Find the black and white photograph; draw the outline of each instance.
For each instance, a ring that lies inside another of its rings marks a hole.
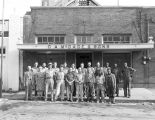
[[[155,0],[0,0],[0,120],[155,120]]]

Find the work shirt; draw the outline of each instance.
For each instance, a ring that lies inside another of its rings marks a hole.
[[[68,67],[64,67],[63,71],[65,75],[68,73],[69,68]]]
[[[135,70],[136,69],[134,69],[130,67],[124,67],[122,71],[124,80],[127,81],[131,81],[131,79],[132,75]]]
[[[94,76],[95,74],[95,79],[97,84],[104,84],[105,80],[104,73],[103,72],[103,68],[101,67],[97,67],[95,68],[95,72]]]
[[[116,80],[115,75],[111,73],[112,74],[107,74],[106,77],[106,87],[109,88],[116,89]]]
[[[26,71],[24,74],[24,82],[26,86],[30,83],[32,83],[33,74],[32,71]]]
[[[67,81],[72,82],[74,81],[76,77],[74,73],[72,72],[68,72],[66,76],[66,81],[69,82]]]
[[[52,79],[53,80],[54,73],[53,69],[47,69],[45,72],[45,78],[47,82],[47,79]]]
[[[60,71],[56,73],[56,81],[59,82],[63,83],[64,81],[64,75],[65,75],[63,71],[62,72]]]
[[[116,82],[119,83],[120,75],[120,71],[118,67],[115,67],[113,70],[113,74],[114,74],[116,78]]]
[[[86,77],[86,82],[90,83],[94,83],[95,81],[94,72],[94,68],[90,67],[87,68]]]
[[[77,76],[77,78],[75,82],[77,83],[75,84],[82,84],[84,81],[84,77],[83,73],[79,73],[75,76]]]

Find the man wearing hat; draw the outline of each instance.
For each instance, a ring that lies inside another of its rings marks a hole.
[[[54,91],[54,82],[53,78],[54,72],[52,68],[52,63],[49,63],[48,66],[48,68],[45,72],[45,101],[47,101],[48,94],[49,88],[50,86],[51,90],[51,101],[53,101]]]

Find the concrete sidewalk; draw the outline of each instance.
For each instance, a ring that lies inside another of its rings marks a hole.
[[[123,89],[120,89],[120,96],[118,97],[116,97],[116,102],[121,103],[131,103],[129,102],[133,103],[146,102],[151,102],[155,103],[155,89],[139,88],[132,88],[131,91],[131,97],[129,98],[123,97],[124,94]],[[24,92],[18,92],[16,93],[3,93],[3,99],[0,100],[0,102],[2,101],[6,101],[7,99],[10,100],[24,100]],[[107,96],[106,99],[108,99]]]

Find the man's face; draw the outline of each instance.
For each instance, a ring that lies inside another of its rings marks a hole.
[[[81,64],[81,68],[84,68],[84,64],[82,62]]]
[[[117,64],[114,64],[115,67],[117,67]]]
[[[64,66],[65,67],[67,67],[67,63],[65,61]]]
[[[111,70],[109,69],[107,70],[108,74],[111,74]]]
[[[75,68],[75,64],[72,64],[72,68]]]
[[[41,66],[46,67],[46,63],[42,63],[44,64]]]
[[[100,63],[98,61],[97,66],[98,67],[100,67]]]
[[[127,63],[124,63],[124,66],[127,67]]]
[[[47,66],[49,67],[47,68],[51,69],[52,68],[52,64],[51,64]]]
[[[33,65],[36,67],[38,67],[38,63],[37,62]]]
[[[54,65],[55,69],[57,66],[57,62],[55,62]]]
[[[90,67],[91,66],[91,62],[88,62],[88,66]]]
[[[29,72],[31,70],[31,66],[29,66],[27,68]]]
[[[106,66],[109,67],[109,63],[106,63]]]

